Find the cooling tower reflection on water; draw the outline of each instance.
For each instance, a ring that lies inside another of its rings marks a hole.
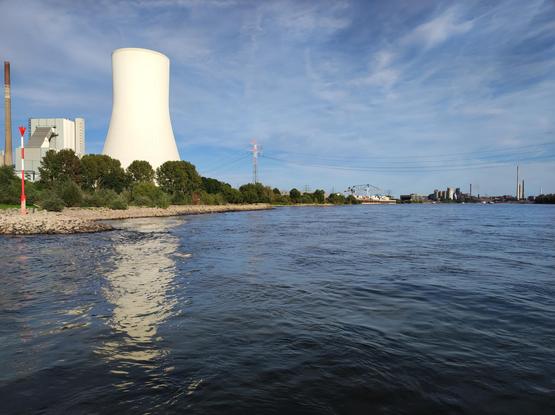
[[[102,344],[98,351],[106,360],[116,362],[118,367],[113,373],[127,373],[126,368],[138,362],[145,368],[155,368],[160,359],[166,352],[160,344],[161,339],[158,333],[158,328],[171,313],[176,300],[168,297],[167,293],[175,276],[175,262],[173,258],[179,245],[177,238],[167,231],[183,221],[173,219],[154,220],[150,219],[133,219],[118,224],[119,228],[132,230],[137,233],[136,237],[118,233],[113,235],[114,253],[112,260],[114,268],[105,274],[108,284],[103,288],[102,292],[107,301],[113,305],[112,315],[107,322],[114,332],[122,335],[115,340],[111,339]]]

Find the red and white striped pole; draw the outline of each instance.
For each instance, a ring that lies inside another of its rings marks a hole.
[[[25,185],[25,178],[24,155],[24,136],[26,128],[22,126],[19,126],[19,129],[21,137],[21,214],[23,215],[27,214],[26,206]]]

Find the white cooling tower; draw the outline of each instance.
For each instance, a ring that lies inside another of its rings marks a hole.
[[[112,55],[113,87],[113,108],[108,132],[102,153],[119,160],[125,169],[133,160],[147,160],[155,169],[166,161],[180,159],[172,129],[169,108],[169,70],[170,60],[164,55],[155,51],[137,48],[122,48],[114,51]]]

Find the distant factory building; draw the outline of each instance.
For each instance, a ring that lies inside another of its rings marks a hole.
[[[25,146],[25,169],[28,174],[27,176],[32,180],[37,180],[39,176],[38,168],[40,167],[42,159],[49,150],[59,151],[63,149],[72,149],[79,158],[85,154],[85,120],[82,118],[77,118],[73,121],[69,119],[61,118],[31,118],[29,121],[29,138]],[[21,148],[18,147],[16,153],[16,169],[21,171]]]

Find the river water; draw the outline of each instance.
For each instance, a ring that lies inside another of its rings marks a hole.
[[[307,413],[318,414],[383,413],[554,414],[555,406],[555,206],[491,205],[399,205],[395,206],[287,207],[272,210],[170,218],[138,219],[116,222],[117,231],[95,234],[63,236],[0,237],[0,413],[113,413],[276,414]]]

